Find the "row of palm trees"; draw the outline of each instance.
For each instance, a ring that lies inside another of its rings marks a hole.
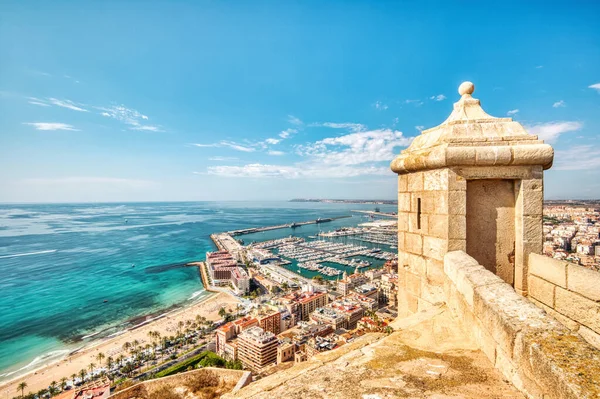
[[[78,377],[84,383],[89,373],[91,380],[105,376],[113,379],[114,375],[110,372],[116,364],[121,374],[130,377],[136,369],[143,366],[147,360],[156,360],[158,348],[162,348],[159,361],[166,355],[164,348],[172,346],[178,349],[193,342],[192,333],[197,332],[202,336],[213,329],[213,322],[197,314],[194,320],[178,321],[176,335],[164,336],[157,331],[149,331],[147,334],[152,343],[142,345],[137,339],[130,342],[125,342],[122,346],[123,351],[129,354],[129,358],[122,353],[118,357],[107,356],[101,352],[96,355],[95,359],[98,363],[91,362],[86,369],[82,369],[77,373],[70,375],[73,385]],[[66,376],[60,380],[60,384],[54,381],[49,385],[48,389],[42,390],[37,393],[38,399],[47,394],[51,397],[65,390],[68,385]],[[24,391],[29,385],[24,381],[17,385],[17,392],[21,392],[21,398],[25,398]],[[95,369],[104,365],[109,372],[103,369],[100,373],[94,374]]]

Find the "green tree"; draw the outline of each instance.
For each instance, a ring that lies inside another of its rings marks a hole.
[[[220,309],[218,314],[220,315],[218,316],[224,317],[227,313],[226,309],[224,308],[226,307],[221,307],[221,309]]]
[[[65,390],[67,385],[67,379],[66,377],[62,377],[60,381],[60,386],[61,390]]]
[[[106,356],[101,352],[99,352],[96,356],[96,358],[100,365],[101,365],[103,360],[104,360]]]
[[[17,391],[21,390],[21,397],[25,396],[24,395],[24,391],[28,386],[26,382],[24,381],[20,383],[19,383],[17,387]]]

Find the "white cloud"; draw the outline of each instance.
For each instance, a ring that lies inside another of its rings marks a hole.
[[[266,143],[274,145],[279,143],[280,141],[281,143],[281,139],[269,138],[265,140]]]
[[[83,177],[77,176],[75,177],[49,178],[38,178],[24,179],[23,182],[27,184],[36,185],[52,186],[61,185],[109,185],[121,187],[137,188],[138,189],[151,187],[157,184],[153,181],[134,179],[119,178],[103,177]]]
[[[565,104],[564,100],[559,100],[561,101],[556,102],[551,106],[555,107],[553,108],[566,107],[566,102]]]
[[[536,135],[541,139],[547,142],[552,143],[556,141],[561,134],[580,130],[583,126],[582,122],[572,121],[555,121],[551,122],[525,126],[525,127],[529,132],[531,134]]]
[[[247,152],[254,152],[255,148],[250,147],[243,145],[238,144],[234,142],[222,141],[219,143],[223,146],[231,148],[238,151]]]
[[[207,144],[193,143],[194,146],[203,148],[212,147],[226,147],[231,148],[238,151],[247,152],[254,152],[256,149],[252,147],[244,145],[239,144],[234,142],[226,141],[219,141],[221,142]]]
[[[595,83],[597,84],[593,84],[589,86],[587,87],[593,89],[594,89],[598,91],[600,94],[600,83]]]
[[[49,131],[65,130],[68,131],[80,131],[72,126],[73,125],[63,123],[45,122],[32,122],[30,123],[22,123],[25,125],[33,126],[36,130]]]
[[[514,110],[509,110],[507,113],[508,116],[512,116],[517,114],[521,110],[517,109],[512,109]]]
[[[80,107],[81,104],[77,104],[72,101],[68,100],[61,100],[54,98],[48,98],[48,101],[53,105],[69,109],[80,112],[89,112],[88,110]]]
[[[298,132],[298,130],[297,129],[289,128],[285,130],[284,130],[279,133],[279,137],[280,137],[283,139],[289,138],[292,135]]]
[[[211,161],[232,161],[240,159],[236,157],[235,157],[213,156],[215,157],[209,157],[208,160]]]
[[[111,118],[126,124],[128,125],[130,130],[161,132],[164,130],[159,126],[142,124],[142,121],[147,121],[149,117],[137,111],[138,110],[128,108],[123,105],[118,106],[102,107],[94,107],[101,111],[102,116]]]
[[[405,138],[401,132],[388,129],[381,129],[369,131],[352,133],[344,136],[323,139],[314,143],[298,147],[299,154],[307,156],[324,164],[350,165],[354,165],[372,162],[389,161],[394,158],[395,154],[394,149],[398,147],[410,145],[412,138]]]
[[[294,125],[298,125],[299,126],[303,124],[302,120],[292,115],[288,115],[287,120],[290,123]]]
[[[446,96],[442,94],[440,94],[436,96],[431,96],[430,99],[433,100],[438,101],[442,101],[447,98],[446,97]]]
[[[377,110],[387,110],[389,108],[388,105],[385,104],[380,101],[376,101],[373,105]]]
[[[41,106],[46,107],[50,107],[50,105],[49,104],[37,101],[28,101],[29,104]]]
[[[324,123],[313,123],[308,126],[315,127],[326,127],[336,129],[345,129],[349,130],[353,132],[358,132],[366,130],[366,126],[362,124],[358,123],[342,123],[326,122]]]
[[[593,145],[583,145],[572,147],[566,150],[557,150],[555,156],[554,169],[561,170],[598,170],[600,167],[600,148]]]
[[[422,125],[419,125],[415,126],[415,129],[419,131],[423,131],[425,128],[426,127]]]
[[[408,99],[403,102],[406,104],[414,104],[415,106],[419,106],[423,105],[423,101],[416,99]]]
[[[163,131],[157,126],[149,125],[139,125],[141,126],[135,126],[130,128],[131,130],[146,131],[159,132]]]
[[[536,66],[536,69],[540,69],[543,68],[543,65],[540,65]]]
[[[231,177],[249,177],[260,178],[264,177],[297,178],[321,178],[352,177],[366,175],[390,175],[389,162],[396,155],[398,147],[408,146],[413,138],[405,138],[401,132],[388,129],[380,129],[368,131],[357,131],[341,136],[328,138],[296,147],[297,154],[303,157],[303,161],[290,165],[280,165],[253,163],[241,166],[228,165],[208,167],[207,174]],[[267,151],[268,155],[284,155],[283,151]],[[344,128],[355,129],[357,124],[347,124]],[[205,144],[200,146],[219,146],[220,142],[215,144]],[[342,128],[341,125],[334,128]]]
[[[42,99],[34,97],[28,97],[29,103],[35,105],[49,107],[53,105],[56,106],[69,109],[80,112],[90,112],[86,109],[82,108],[82,104],[76,103],[70,100],[62,100],[54,98],[50,98]]]
[[[302,165],[295,165],[291,166],[285,165],[276,165],[255,163],[242,166],[217,166],[208,168],[207,174],[228,177],[236,177],[257,178],[274,177],[290,179],[307,178],[338,178],[353,177],[367,175],[390,175],[389,167],[376,167],[372,166],[358,167],[309,167]]]

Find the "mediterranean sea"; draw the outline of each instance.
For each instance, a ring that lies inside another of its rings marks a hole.
[[[373,210],[375,205],[283,202],[209,202],[70,204],[28,204],[0,205],[0,383],[64,356],[70,352],[97,339],[111,335],[140,322],[141,316],[156,315],[201,299],[205,294],[196,268],[184,266],[191,261],[204,260],[205,253],[215,249],[209,235],[215,232],[312,220],[350,214],[352,209]],[[263,240],[291,235],[306,236],[317,234],[319,229],[328,230],[365,222],[365,216],[355,216],[321,224],[269,231],[259,235],[237,237],[242,239]],[[396,211],[396,206],[380,206],[382,211]]]

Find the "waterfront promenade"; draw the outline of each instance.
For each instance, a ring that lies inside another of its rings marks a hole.
[[[24,380],[28,385],[26,391],[36,392],[49,386],[52,381],[59,381],[64,377],[70,379],[71,374],[78,374],[81,369],[88,370],[91,363],[101,367],[97,359],[99,353],[116,358],[121,354],[127,355],[122,346],[127,342],[139,341],[143,345],[152,342],[147,333],[151,331],[157,331],[163,336],[176,335],[179,321],[195,320],[197,315],[212,321],[222,320],[219,311],[222,307],[229,309],[236,309],[237,305],[241,302],[239,298],[224,292],[210,293],[201,301],[184,308],[171,312],[137,327],[132,328],[115,337],[94,343],[59,361],[48,364],[43,364],[36,370],[5,383],[0,386],[0,398],[17,396],[17,385]]]

